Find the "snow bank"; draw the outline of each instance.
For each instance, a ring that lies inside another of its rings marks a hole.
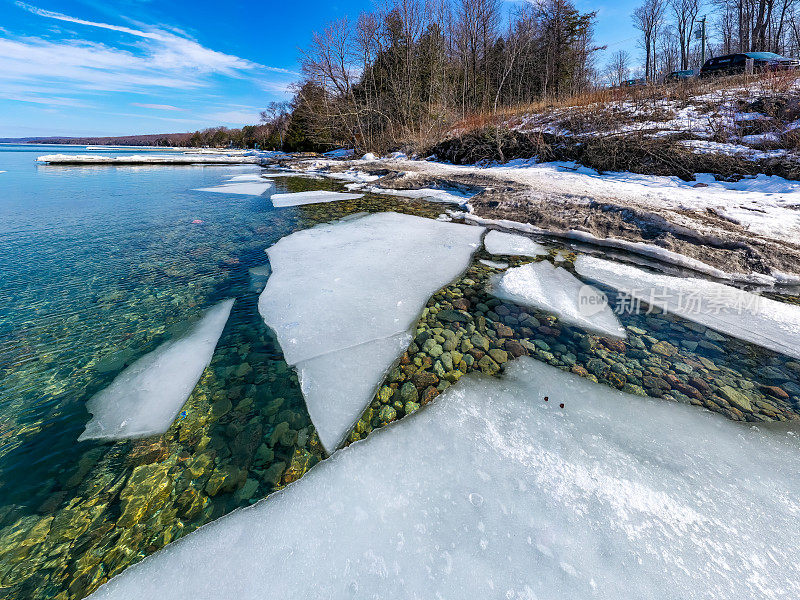
[[[343,450],[314,467],[303,478],[252,507],[233,512],[178,540],[110,581],[93,595],[92,600],[133,600],[168,597],[172,600],[258,600],[265,597],[317,599],[362,598],[454,599],[475,598],[603,600],[637,599],[726,600],[792,600],[800,596],[800,537],[796,520],[800,510],[800,454],[796,435],[758,430],[690,406],[628,395],[523,357],[510,364],[503,379],[467,377],[441,395],[433,404]]]
[[[274,188],[274,182],[262,178],[258,181],[243,180],[231,183],[227,183],[216,186],[205,188],[200,188],[193,190],[196,191],[230,194],[245,195],[262,196],[268,191]]]
[[[363,194],[354,194],[330,191],[317,190],[304,192],[272,194],[271,199],[275,207],[286,207],[310,204],[322,203],[345,200],[355,200],[363,197]]]
[[[535,257],[538,256],[546,256],[548,253],[545,247],[526,237],[520,235],[512,234],[495,230],[490,230],[485,237],[484,242],[486,250],[490,253],[496,255],[514,255]]]
[[[272,272],[259,302],[259,310],[267,324],[275,330],[287,361],[298,369],[310,415],[327,450],[335,450],[372,397],[384,373],[408,345],[396,336],[408,333],[430,296],[459,275],[468,265],[472,254],[480,245],[483,228],[443,222],[395,213],[379,213],[300,231],[284,238],[268,250]]]
[[[579,327],[606,336],[625,338],[627,333],[609,306],[604,295],[592,287],[584,284],[563,268],[556,267],[546,260],[510,269],[492,278],[492,292],[496,297],[555,314],[561,322]]]
[[[653,304],[667,311],[731,336],[795,358],[800,358],[800,306],[779,302],[722,284],[701,279],[672,277],[646,271],[636,267],[583,255],[576,259],[575,268],[580,275],[609,286],[648,304]]]
[[[122,156],[106,155],[92,155],[88,154],[70,155],[63,154],[45,155],[39,157],[35,160],[41,163],[70,165],[89,164],[147,165],[152,164],[180,165],[201,164],[259,164],[262,158],[258,156],[232,155],[210,153],[212,154],[181,154],[161,155],[143,154]]]
[[[184,336],[167,342],[142,357],[119,374],[109,386],[87,401],[87,408],[93,416],[78,440],[93,439],[118,439],[142,437],[163,433],[168,429],[211,360],[215,348],[230,314],[234,301],[230,299],[219,303],[207,311],[204,317]]]

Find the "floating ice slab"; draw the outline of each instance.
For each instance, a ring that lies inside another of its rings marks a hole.
[[[484,244],[487,251],[492,254],[497,255],[514,255],[535,257],[547,255],[548,253],[545,247],[524,236],[494,230],[490,230],[485,237]]]
[[[353,183],[346,186],[349,189],[358,189],[369,192],[379,194],[424,199],[429,201],[456,204],[462,207],[467,207],[471,198],[477,194],[453,189],[426,188],[412,189],[395,189],[366,185],[362,183]]]
[[[227,181],[231,182],[264,182],[268,180],[262,174],[255,173],[242,174],[234,176]]]
[[[197,191],[231,194],[261,196],[274,187],[274,182],[267,180],[261,179],[258,181],[239,181],[231,183],[227,183],[212,187],[195,189]]]
[[[492,268],[499,269],[506,269],[509,265],[508,263],[499,261],[493,261],[485,259],[480,259],[479,262],[484,265]]]
[[[345,200],[354,200],[363,197],[363,194],[356,194],[319,190],[317,191],[312,191],[293,193],[287,193],[275,194],[271,197],[274,207],[286,207],[310,204],[322,203]]]
[[[268,250],[272,272],[259,301],[259,310],[268,325],[275,330],[287,361],[299,369],[310,413],[325,448],[331,451],[337,447],[369,402],[383,374],[404,349],[396,336],[408,333],[428,299],[434,292],[454,279],[468,266],[471,255],[480,245],[483,228],[450,223],[395,213],[379,213],[303,230],[284,238]],[[340,361],[352,353],[362,352],[368,343],[374,343],[366,354],[353,361],[352,368],[345,368]],[[332,401],[338,404],[336,415],[331,407]],[[334,353],[330,360],[319,358]]]
[[[163,433],[168,429],[211,360],[215,348],[230,314],[234,299],[228,299],[214,306],[182,337],[165,343],[142,357],[119,374],[110,385],[87,402],[87,408],[93,416],[78,440],[93,439],[120,439],[142,437]]]
[[[412,333],[401,333],[387,338],[379,339],[335,352],[325,354],[300,362],[296,365],[302,390],[312,422],[317,425],[320,438],[325,448],[332,451],[337,447],[374,396],[376,386],[384,377],[388,368],[409,346],[413,338]]]
[[[72,155],[60,154],[39,156],[36,161],[41,163],[70,165],[89,164],[147,165],[153,164],[178,165],[203,164],[258,164],[262,159],[257,156],[204,154],[198,153],[196,154],[181,154],[161,155],[145,154],[121,156],[105,155],[92,155],[86,154]]]
[[[664,310],[731,336],[795,358],[800,358],[800,306],[779,302],[726,285],[701,279],[672,277],[651,272],[632,266],[605,260],[581,254],[575,261],[576,272],[583,276],[616,289],[640,301],[655,305]]]
[[[594,288],[584,284],[566,270],[547,261],[541,261],[510,269],[493,277],[492,284],[492,292],[499,298],[555,314],[561,322],[572,325],[606,336],[625,338],[627,333],[609,306],[604,295]]]
[[[111,580],[91,597],[95,600],[135,600],[168,596],[172,600],[256,600],[265,597],[318,599],[343,598],[485,598],[599,600],[642,599],[720,600],[793,599],[800,597],[800,536],[796,519],[800,511],[800,458],[797,435],[760,431],[693,407],[628,395],[524,357],[510,364],[503,379],[465,377],[423,410],[331,456],[290,486],[249,508],[238,510],[189,534]]]

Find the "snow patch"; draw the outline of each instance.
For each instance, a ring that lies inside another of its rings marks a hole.
[[[796,434],[779,433],[740,424],[692,406],[632,396],[523,357],[509,364],[502,380],[468,375],[425,408],[314,466],[303,478],[249,508],[237,510],[176,541],[106,583],[91,600],[135,600],[168,596],[171,600],[259,600],[264,597],[312,599],[349,598],[482,598],[606,600],[629,598],[700,600],[791,599],[800,597],[800,540],[796,521],[800,510],[800,453]]]
[[[561,267],[556,267],[547,260],[512,268],[492,278],[492,292],[496,297],[555,314],[562,323],[577,326],[604,336],[609,336],[623,339],[627,337],[625,330],[609,306],[604,295],[594,288],[584,284],[570,273]]]
[[[794,358],[800,358],[800,306],[779,302],[719,283],[693,278],[680,278],[654,273],[632,266],[583,255],[575,260],[575,270],[582,276],[616,289],[643,302],[654,304],[664,310],[731,336]]]
[[[259,301],[259,310],[266,323],[275,330],[287,362],[298,369],[309,411],[325,448],[334,451],[372,398],[381,377],[405,348],[399,337],[408,333],[431,295],[458,276],[468,265],[472,254],[480,245],[483,228],[439,221],[395,213],[381,213],[350,219],[297,232],[282,239],[268,250],[272,272]],[[334,414],[332,404],[338,405]]]
[[[93,416],[78,440],[95,439],[122,439],[142,437],[166,432],[190,395],[203,372],[211,361],[215,348],[229,317],[234,301],[230,299],[221,302],[207,311],[202,319],[184,336],[167,342],[139,359],[120,373],[109,386],[87,401],[87,408]]]

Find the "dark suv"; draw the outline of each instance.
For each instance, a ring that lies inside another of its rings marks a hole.
[[[754,63],[754,72],[797,69],[800,65],[800,60],[787,58],[770,52],[748,52],[719,56],[708,60],[702,67],[700,73],[701,77],[723,75],[744,74],[746,69],[746,62],[748,58],[753,59]]]

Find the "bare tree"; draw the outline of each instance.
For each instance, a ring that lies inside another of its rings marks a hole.
[[[700,8],[700,0],[669,0],[671,10],[674,18],[674,22],[680,51],[680,68],[684,70],[689,69],[690,50],[690,46]]]
[[[643,4],[634,10],[632,17],[635,27],[642,32],[642,38],[641,43],[645,51],[645,78],[651,80],[655,78],[656,72],[655,64],[657,41],[663,23],[665,4],[665,0],[645,0]]]

